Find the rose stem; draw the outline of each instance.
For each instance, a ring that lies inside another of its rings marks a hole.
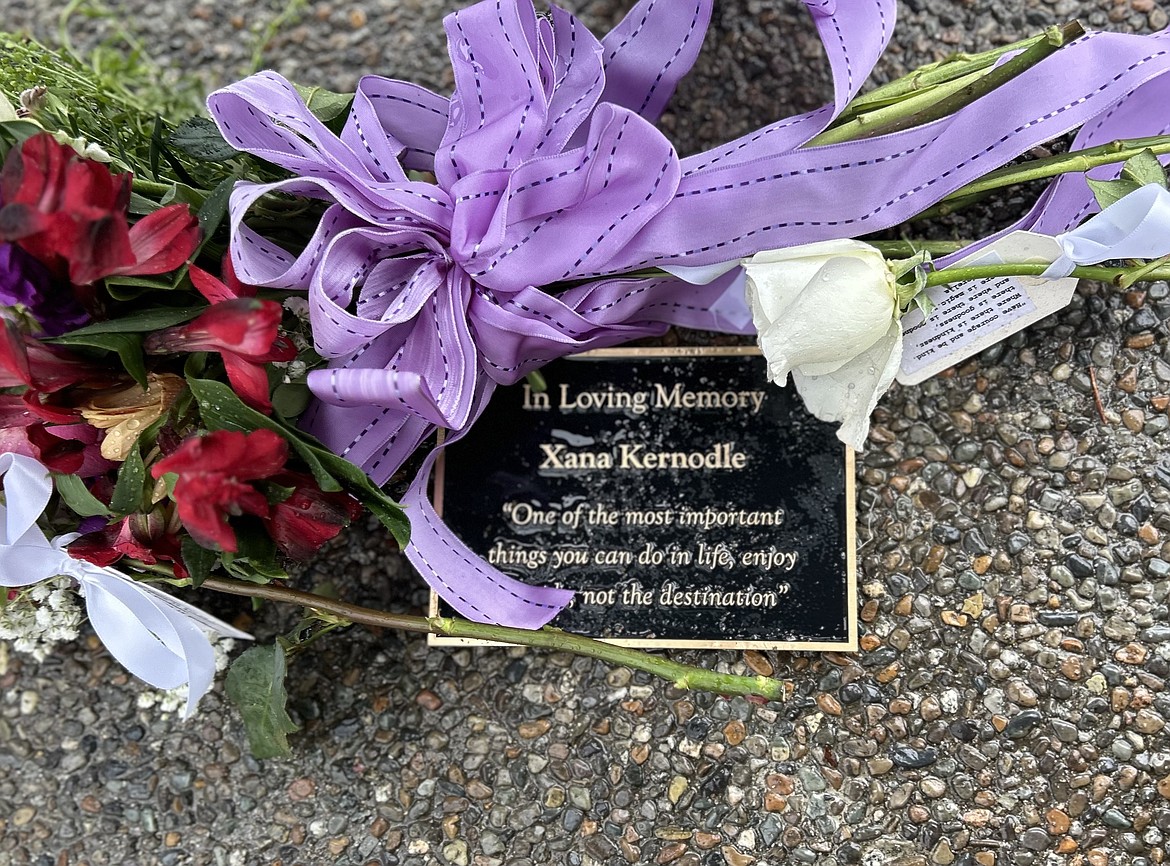
[[[970,244],[970,241],[944,241],[908,239],[904,240],[864,240],[868,244],[876,248],[887,258],[909,258],[924,250],[934,255],[944,255],[955,252]]]
[[[961,267],[952,267],[928,272],[926,276],[926,287],[944,285],[967,280],[1011,276],[1040,276],[1050,265],[1046,263],[1004,263]],[[1072,273],[1072,277],[1117,285],[1134,268],[1116,268],[1097,266],[1077,266]],[[1170,279],[1170,265],[1165,265],[1153,270],[1146,270],[1142,276],[1143,280],[1153,281]]]
[[[823,132],[809,141],[806,147],[834,144],[914,128],[951,115],[1001,86],[1052,54],[1064,45],[1083,35],[1085,30],[1074,22],[1048,28],[1043,36],[1019,54],[985,73],[973,73],[961,79],[962,85],[955,90],[953,83],[934,89],[946,93],[949,88],[955,91],[939,98],[934,90],[907,98],[887,108],[879,109]]]
[[[1026,49],[1039,42],[1049,39],[1048,33],[1044,32],[1032,37],[977,54],[956,53],[938,62],[920,67],[904,76],[859,96],[852,100],[833,125],[838,126],[853,119],[861,113],[892,104],[911,95],[933,88],[975,71],[986,69],[1007,53]]]
[[[200,586],[220,592],[294,604],[331,613],[357,623],[378,627],[562,650],[647,672],[670,682],[679,688],[707,691],[725,695],[751,695],[776,700],[783,698],[784,685],[782,681],[761,676],[750,677],[725,674],[676,662],[636,650],[564,632],[547,626],[539,630],[530,630],[478,623],[451,617],[427,617],[396,614],[372,609],[281,586],[253,584],[224,578],[207,577]]]
[[[982,195],[999,188],[1035,180],[1045,179],[1069,172],[1085,172],[1096,167],[1122,162],[1148,149],[1156,155],[1170,153],[1170,136],[1163,135],[1127,140],[1118,140],[1094,147],[1030,161],[1022,164],[1007,166],[991,172],[979,179],[956,190],[933,207],[912,218],[918,220],[953,212],[955,207],[944,211],[948,204],[959,204],[959,200]]]

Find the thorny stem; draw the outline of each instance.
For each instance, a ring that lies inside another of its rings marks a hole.
[[[334,614],[355,623],[419,633],[428,633],[561,650],[644,671],[668,681],[680,688],[707,691],[725,695],[758,696],[773,700],[783,699],[785,686],[782,681],[761,676],[750,677],[725,674],[676,662],[636,650],[564,632],[547,626],[536,631],[473,622],[451,617],[426,617],[389,613],[319,596],[306,592],[272,584],[262,585],[209,576],[200,586],[220,592],[297,605]]]

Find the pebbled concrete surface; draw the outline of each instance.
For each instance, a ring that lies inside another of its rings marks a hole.
[[[1170,461],[1165,456],[1170,424],[1170,286],[1156,284],[1130,293],[1085,284],[1069,308],[954,371],[915,388],[895,388],[878,409],[871,446],[858,464],[862,625],[867,650],[857,655],[682,653],[701,664],[773,674],[793,682],[792,699],[768,706],[680,692],[639,675],[568,656],[520,650],[428,650],[421,638],[354,630],[293,661],[293,712],[302,726],[293,760],[255,762],[218,690],[189,724],[138,703],[141,692],[89,635],[39,665],[0,648],[0,864],[498,864],[567,863],[783,864],[1142,865],[1163,863],[1170,826],[1170,746],[1165,735],[1170,669]],[[663,123],[682,151],[690,153],[827,98],[827,75],[798,4],[773,0],[720,0],[704,53]],[[299,80],[343,90],[369,70],[449,88],[439,20],[451,5],[431,0],[312,3],[268,48],[271,66]],[[1146,31],[1166,26],[1165,6],[1152,0],[913,2],[904,3],[894,45],[877,73],[882,79],[957,48],[979,50],[1077,15],[1091,26]],[[216,84],[242,71],[252,50],[250,36],[280,10],[271,0],[240,10],[209,3],[127,0],[116,5],[118,17],[165,61]],[[306,581],[335,580],[354,601],[403,610],[422,605],[421,589],[377,533],[357,530],[314,566]],[[6,0],[3,25],[49,35],[58,10],[24,0]],[[616,22],[629,3],[570,3],[596,31]],[[976,216],[978,227],[1000,223],[1019,204],[1005,199]],[[288,614],[269,609],[256,622],[262,638],[290,624]],[[82,44],[102,27],[92,21],[74,34]]]

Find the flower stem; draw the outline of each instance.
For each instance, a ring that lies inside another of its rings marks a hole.
[[[938,62],[921,67],[895,80],[857,97],[850,103],[838,118],[834,125],[838,126],[854,119],[862,113],[893,104],[908,96],[930,89],[991,66],[1001,57],[1009,52],[1025,50],[1037,43],[1050,39],[1046,32],[1035,36],[978,54],[955,53]]]
[[[132,183],[132,188],[134,192],[147,197],[160,197],[170,190],[175,184],[151,181],[141,177],[135,176]]]
[[[200,587],[220,592],[294,604],[331,613],[357,623],[378,627],[562,650],[647,672],[670,682],[679,688],[707,691],[725,695],[759,696],[776,701],[784,697],[784,682],[761,676],[750,677],[725,674],[676,662],[640,651],[569,633],[548,626],[536,631],[474,622],[451,617],[422,617],[384,612],[273,584],[262,585],[209,576]]]
[[[1001,86],[1048,57],[1064,45],[1083,35],[1085,31],[1077,22],[1049,28],[1025,50],[1009,60],[985,72],[979,69],[960,78],[917,93],[911,88],[908,95],[891,105],[858,115],[851,120],[831,127],[809,141],[806,147],[821,146],[886,134],[923,125],[951,115]]]
[[[1045,179],[1069,172],[1085,172],[1100,166],[1123,162],[1147,150],[1157,155],[1170,153],[1170,135],[1161,135],[1134,139],[1118,140],[1094,147],[1030,161],[1022,164],[1007,166],[991,172],[950,194],[939,203],[951,202],[970,196],[979,195],[1008,186],[1035,180]],[[914,219],[924,218],[931,211],[925,211]]]
[[[934,255],[944,255],[955,252],[970,244],[972,241],[944,241],[908,239],[904,240],[868,240],[864,242],[876,248],[887,258],[909,258],[924,250]]]
[[[926,276],[926,287],[950,284],[962,281],[1007,276],[1039,276],[1050,266],[1046,263],[1004,263],[961,267],[952,267],[928,272]],[[1118,285],[1128,275],[1137,270],[1142,270],[1141,279],[1149,281],[1170,279],[1170,263],[1151,270],[1143,263],[1140,268],[1122,268],[1095,266],[1080,266],[1075,268],[1070,276],[1077,278]]]

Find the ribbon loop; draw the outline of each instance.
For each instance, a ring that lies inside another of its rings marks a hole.
[[[1076,228],[1055,237],[1064,252],[1041,276],[1051,279],[1059,279],[1069,276],[1077,265],[1090,265],[1110,260],[1130,258],[1153,259],[1170,254],[1170,191],[1158,184],[1148,184],[1126,195]]]

